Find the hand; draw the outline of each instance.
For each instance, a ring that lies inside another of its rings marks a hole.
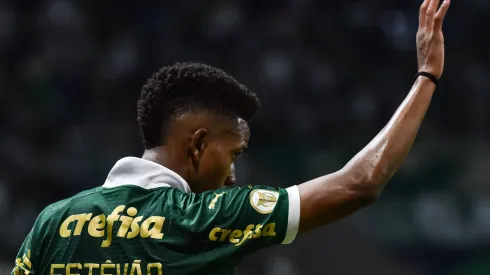
[[[450,5],[450,0],[444,0],[444,1],[438,10],[439,0],[424,0],[424,1],[420,8],[419,21],[419,27],[416,38],[418,65],[418,70],[427,72],[432,74],[439,79],[442,75],[444,66],[444,38],[442,30],[443,20]]]

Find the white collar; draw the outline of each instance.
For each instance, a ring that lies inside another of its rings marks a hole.
[[[145,189],[151,189],[163,187],[174,187],[186,193],[191,193],[190,187],[186,181],[179,175],[173,171],[165,167],[154,162],[134,157],[126,157],[119,160],[110,171],[106,180],[102,187],[107,188],[112,188],[127,185],[133,185],[141,187]]]

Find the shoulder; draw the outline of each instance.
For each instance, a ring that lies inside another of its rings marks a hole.
[[[212,210],[220,208],[228,208],[232,206],[240,206],[245,205],[256,206],[260,199],[266,199],[275,203],[283,193],[287,193],[284,189],[267,186],[259,185],[252,186],[251,184],[247,186],[231,187],[208,191],[200,194],[191,194],[186,197],[186,199],[182,205],[185,212],[191,211],[197,208],[208,208]],[[256,210],[260,212],[257,208]]]
[[[32,243],[32,247],[42,247],[44,242],[50,239],[50,237],[56,229],[57,225],[64,214],[70,211],[75,203],[85,198],[98,192],[98,188],[86,190],[69,198],[53,203],[44,208],[38,216],[30,233],[28,237]]]
[[[91,200],[93,196],[99,193],[102,188],[98,187],[97,188],[86,190],[79,193],[73,196],[53,203],[44,208],[42,212],[40,213],[36,222],[37,223],[41,222],[42,223],[54,218],[70,209],[78,207],[82,205],[86,205],[85,201]]]

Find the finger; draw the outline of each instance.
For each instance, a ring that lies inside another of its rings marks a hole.
[[[434,21],[434,31],[441,31],[442,29],[443,21],[448,10],[450,5],[450,0],[444,0],[441,6],[435,16]]]
[[[426,13],[426,28],[430,30],[432,30],[434,25],[434,17],[435,15],[440,1],[438,0],[431,0]]]
[[[428,12],[432,13],[430,14],[435,14],[438,8],[440,1],[441,0],[431,0],[431,1],[428,8]]]
[[[424,0],[424,1],[420,7],[419,16],[419,27],[425,27],[426,15],[429,3],[432,1],[430,0]]]

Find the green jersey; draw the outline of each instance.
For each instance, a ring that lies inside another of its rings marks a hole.
[[[203,274],[232,274],[234,267],[242,256],[273,244],[290,244],[297,234],[299,222],[299,192],[296,186],[286,189],[258,186],[224,188],[199,194],[192,193],[187,182],[174,172],[156,163],[128,156],[118,161],[110,172],[104,185],[78,194],[71,198],[54,203],[42,211],[20,249],[12,275],[34,274],[39,275],[146,275]]]

